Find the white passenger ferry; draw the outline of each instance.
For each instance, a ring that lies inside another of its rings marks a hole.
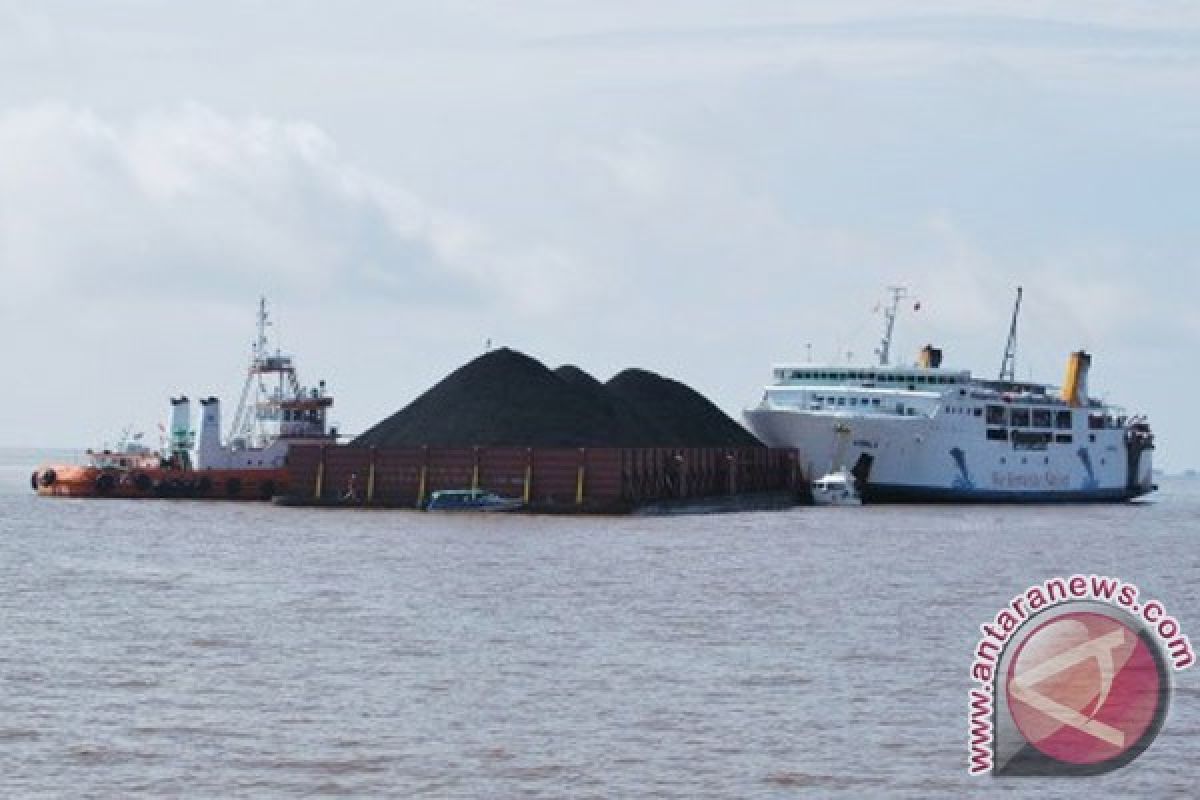
[[[750,428],[768,446],[798,448],[810,477],[850,463],[863,501],[1037,502],[1058,501],[1124,501],[1153,491],[1152,474],[1153,435],[1146,420],[1089,396],[1086,385],[1091,356],[1081,350],[1070,355],[1062,388],[1014,379],[1017,322],[1021,299],[1019,290],[999,379],[976,378],[968,371],[941,368],[941,350],[926,345],[916,366],[904,367],[889,364],[892,331],[904,289],[894,286],[877,365],[867,367],[778,364],[759,404],[743,413]]]

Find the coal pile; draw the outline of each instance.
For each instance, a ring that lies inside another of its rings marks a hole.
[[[623,371],[607,382],[606,387],[611,395],[634,408],[663,434],[661,443],[673,446],[716,447],[734,447],[757,446],[762,445],[750,432],[730,418],[705,397],[681,382],[642,369],[632,368]]]
[[[565,366],[553,371],[534,359],[504,347],[477,358],[452,373],[406,407],[375,425],[351,443],[356,446],[397,447],[431,446],[646,447],[762,446],[753,436],[699,394],[683,384],[642,370],[627,370],[605,385],[577,367]]]

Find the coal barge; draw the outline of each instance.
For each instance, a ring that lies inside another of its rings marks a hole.
[[[457,370],[407,406],[344,446],[298,446],[288,452],[289,492],[275,500],[283,504],[343,507],[424,508],[435,491],[480,489],[519,501],[525,510],[550,513],[625,513],[641,511],[708,510],[785,507],[794,505],[806,487],[796,450],[767,447],[697,392],[679,382],[639,369],[628,369],[603,384],[574,365],[551,370],[534,359],[510,349],[500,349],[484,354]]]

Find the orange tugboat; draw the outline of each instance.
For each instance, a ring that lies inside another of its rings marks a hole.
[[[336,443],[337,429],[327,429],[327,414],[333,402],[321,380],[315,389],[302,386],[291,357],[269,349],[266,331],[270,324],[264,298],[259,304],[257,337],[229,439],[222,443],[220,429],[220,404],[216,397],[201,398],[201,420],[198,440],[191,426],[191,405],[187,397],[172,398],[171,426],[163,449],[155,451],[141,443],[141,435],[125,436],[116,449],[88,450],[84,465],[44,465],[31,474],[31,487],[42,496],[143,498],[148,497],[181,497],[238,500],[265,500],[286,492],[288,475],[284,462],[290,445]]]

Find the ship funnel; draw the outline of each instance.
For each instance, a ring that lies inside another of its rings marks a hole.
[[[931,344],[927,344],[921,350],[918,357],[918,366],[922,368],[931,368],[935,369],[940,368],[943,358],[943,353],[940,348],[936,348]]]
[[[220,439],[220,407],[218,399],[213,396],[199,400],[202,408],[199,440],[197,450],[196,465],[197,469],[218,468],[224,466],[222,462],[223,452]]]
[[[1062,399],[1070,406],[1079,407],[1085,405],[1088,401],[1087,380],[1091,362],[1091,355],[1081,350],[1070,354],[1067,365],[1066,376],[1062,390]]]
[[[170,450],[173,452],[190,451],[193,445],[193,433],[191,427],[190,401],[185,395],[178,398],[171,398],[172,412],[170,424]]]

